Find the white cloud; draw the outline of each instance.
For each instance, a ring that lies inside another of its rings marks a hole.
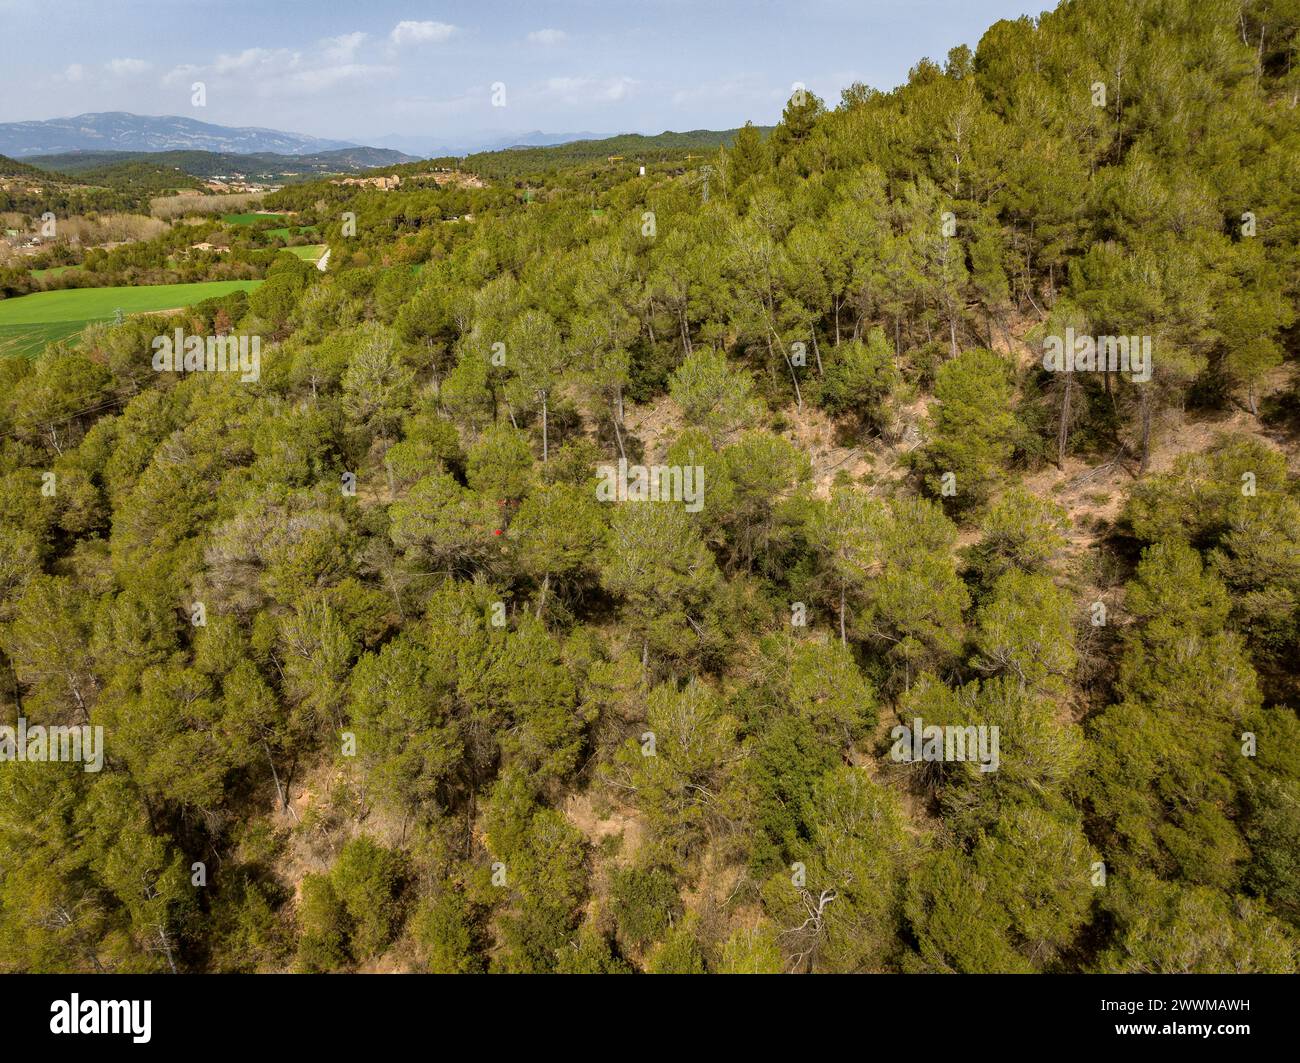
[[[357,50],[368,36],[363,30],[330,38],[321,41],[325,58],[331,62],[350,63],[353,59]]]
[[[213,69],[220,74],[247,71],[274,63],[278,65],[297,62],[297,54],[284,49],[274,51],[258,47],[252,47],[235,54],[220,54],[213,63]]]
[[[113,75],[122,76],[140,75],[150,68],[150,64],[143,60],[135,58],[116,58],[107,63],[105,68]]]
[[[290,73],[285,80],[286,86],[307,93],[314,93],[322,91],[342,82],[351,80],[364,81],[387,71],[387,68],[373,66],[362,64],[343,64],[343,65],[305,69]]]
[[[717,81],[701,82],[675,91],[671,97],[671,102],[676,106],[697,106],[702,102],[722,99],[751,101],[766,104],[769,100],[770,92],[753,75],[743,75],[737,78]]]
[[[359,32],[322,40],[306,52],[283,48],[272,49],[255,47],[231,54],[220,54],[205,65],[184,64],[174,67],[162,79],[164,84],[187,84],[194,76],[208,81],[210,92],[218,89],[227,97],[245,97],[249,95],[267,99],[279,96],[303,97],[324,93],[341,84],[350,82],[360,84],[395,74],[393,67],[355,62],[351,56],[367,37]]]
[[[598,97],[610,101],[622,100],[636,83],[634,79],[625,76],[608,80],[598,91]]]
[[[557,45],[567,40],[567,34],[561,30],[547,28],[528,33],[527,38],[530,43],[546,46]]]
[[[603,79],[584,77],[553,77],[542,84],[541,92],[545,95],[557,98],[566,104],[575,105],[594,101],[615,102],[624,99],[631,88],[637,84],[636,79],[626,76]]]
[[[70,82],[78,82],[84,79],[85,73],[84,67],[80,64],[75,63],[67,66],[63,73],[63,78]]]
[[[405,20],[398,23],[390,33],[390,39],[394,45],[402,45],[414,43],[442,42],[447,40],[457,28],[450,24],[432,21],[419,21]]]
[[[173,68],[165,74],[161,80],[164,85],[170,85],[184,82],[201,72],[204,68],[194,64],[182,64]]]
[[[547,80],[544,87],[547,92],[555,94],[563,94],[575,92],[589,84],[591,79],[570,77],[554,77]]]

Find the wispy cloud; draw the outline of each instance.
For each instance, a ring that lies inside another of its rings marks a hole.
[[[671,101],[675,106],[696,106],[705,101],[726,99],[731,100],[765,101],[771,98],[772,88],[754,76],[746,74],[737,77],[693,83],[672,92]]]
[[[134,76],[142,74],[149,70],[151,65],[147,61],[136,58],[116,58],[105,64],[105,69],[111,74],[117,76]]]
[[[270,49],[261,47],[248,48],[236,53],[222,53],[206,64],[181,64],[169,71],[162,80],[164,84],[183,84],[194,78],[210,81],[209,88],[224,86],[225,95],[235,97],[251,95],[263,99],[285,96],[311,96],[323,93],[343,83],[364,83],[395,73],[391,67],[354,61],[356,53],[367,37],[365,33],[358,32],[321,40],[306,52],[285,48]]]
[[[290,72],[285,79],[285,83],[291,88],[307,93],[316,93],[324,91],[340,83],[350,81],[362,81],[375,77],[380,74],[389,72],[389,68],[360,64],[343,64],[336,66],[317,67]]]
[[[219,54],[211,67],[219,74],[248,71],[273,65],[284,67],[293,66],[300,60],[300,54],[286,49],[273,50],[259,47],[251,47],[234,54]]]
[[[390,39],[393,44],[399,46],[423,43],[438,43],[448,40],[456,31],[456,27],[450,24],[433,21],[419,21],[405,20],[398,23],[390,33]]]
[[[633,78],[625,76],[606,78],[580,77],[554,77],[546,80],[537,91],[539,95],[550,96],[567,105],[596,101],[603,102],[616,102],[624,99],[638,82]]]
[[[367,38],[367,34],[362,31],[358,31],[322,40],[323,55],[327,60],[344,64],[352,62],[357,51]]]
[[[547,28],[529,32],[527,38],[530,43],[545,46],[552,46],[562,43],[568,39],[568,35],[563,30]]]

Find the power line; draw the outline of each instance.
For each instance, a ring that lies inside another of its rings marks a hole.
[[[41,419],[16,427],[14,431],[0,433],[0,438],[17,438],[19,433],[31,430],[40,426],[65,424],[87,414],[98,412],[116,406],[125,404],[131,397],[110,399],[102,403],[75,411],[62,418],[51,420]]]

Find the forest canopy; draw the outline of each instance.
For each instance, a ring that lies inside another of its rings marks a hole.
[[[102,762],[0,755],[0,971],[747,973],[770,972],[1294,972],[1300,959],[1300,380],[1296,372],[1300,283],[1300,8],[1291,0],[1071,0],[1039,18],[1000,22],[888,93],[857,84],[831,102],[799,89],[770,133],[749,124],[723,143],[669,145],[647,164],[535,151],[442,181],[412,177],[393,189],[308,180],[264,200],[319,230],[329,268],[283,254],[248,252],[261,286],[179,311],[94,326],[34,358],[0,357],[0,725],[102,736]],[[155,372],[156,339],[257,339],[257,372]],[[1075,372],[1045,366],[1047,339],[1070,336]]]

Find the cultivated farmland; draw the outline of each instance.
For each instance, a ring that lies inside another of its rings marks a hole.
[[[263,282],[255,280],[127,287],[85,288],[36,293],[0,302],[0,354],[36,355],[46,343],[75,335],[88,323],[112,320],[119,308],[124,315],[154,312],[187,306],[206,299],[223,296],[237,290],[252,291]]]
[[[293,254],[306,261],[313,262],[317,261],[328,245],[322,244],[307,245],[295,246],[282,248],[281,250]]]

